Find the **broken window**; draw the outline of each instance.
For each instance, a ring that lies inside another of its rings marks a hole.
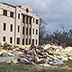
[[[36,28],[36,36],[38,34],[38,30]]]
[[[10,12],[10,17],[14,18],[12,17],[14,17],[14,13],[12,12]]]
[[[38,24],[38,20],[36,18],[36,24]]]
[[[29,30],[29,35],[31,35],[31,27]]]
[[[18,24],[18,33],[20,30],[20,26]]]
[[[4,43],[6,41],[6,37],[4,35],[3,39]]]
[[[6,23],[4,23],[3,25],[3,29],[5,32],[6,28]]]
[[[3,10],[3,15],[7,16],[7,10]]]
[[[26,35],[28,35],[28,28],[26,28]]]
[[[13,25],[11,23],[10,27],[10,31],[13,31]]]
[[[18,19],[20,19],[20,14],[18,14]]]
[[[31,39],[29,39],[29,44],[31,44]]]
[[[12,37],[10,37],[10,43],[12,43]]]
[[[24,45],[24,37],[22,40],[22,45]]]
[[[37,38],[36,40],[36,46],[37,44]]]
[[[17,44],[20,44],[20,38],[17,38]]]
[[[23,14],[23,23],[25,23],[25,16]]]

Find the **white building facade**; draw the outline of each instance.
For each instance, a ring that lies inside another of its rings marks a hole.
[[[3,42],[8,41],[14,45],[17,44],[24,45],[28,45],[32,44],[35,45],[39,45],[39,16],[38,16],[34,13],[33,12],[31,7],[27,4],[22,5],[18,6],[12,6],[8,4],[4,3],[0,3],[0,28],[1,26],[0,31],[0,42],[5,41]]]

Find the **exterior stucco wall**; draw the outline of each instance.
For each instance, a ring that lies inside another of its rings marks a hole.
[[[31,39],[31,45],[32,43],[32,39],[34,39],[35,40],[34,45],[36,45],[36,41],[36,39],[38,43],[37,44],[38,46],[39,44],[39,16],[37,16],[34,12],[33,14],[32,9],[28,4],[22,5],[21,6],[21,7],[16,6],[18,7],[13,7],[8,5],[2,4],[0,2],[0,27],[1,25],[0,32],[0,39],[1,43],[3,40],[3,36],[6,36],[6,41],[9,41],[10,43],[10,37],[12,37],[13,38],[12,43],[13,44],[17,44],[17,38],[20,38],[20,45],[22,45],[22,40],[24,37],[25,41],[24,39],[24,44],[26,44],[26,39],[28,39],[28,45],[29,43],[29,39]],[[27,25],[26,22],[24,25],[22,21],[23,21],[23,15],[25,15],[25,20],[28,15],[28,20],[31,18],[32,18],[32,22],[31,20],[32,23],[30,24],[29,25],[29,21]],[[7,10],[7,16],[4,16],[3,14],[3,10]],[[14,13],[14,17],[12,19],[10,16],[10,12],[13,12]],[[6,31],[3,30],[3,23],[6,23]],[[22,31],[23,25],[25,28],[25,32],[24,30],[25,34],[23,36]],[[10,28],[10,24],[14,25],[13,26],[13,30],[11,33]],[[26,29],[28,26],[28,35],[26,35]],[[29,30],[31,27],[31,37],[29,34]],[[36,28],[38,30],[38,34],[36,36]],[[20,14],[20,19],[18,19],[18,14]],[[38,20],[38,24],[36,24],[36,18]],[[18,30],[18,26],[20,26],[20,29],[18,33]],[[35,22],[33,23],[33,18],[35,18]],[[26,9],[28,9],[28,12],[26,12]],[[34,30],[34,35],[33,32],[33,28]]]

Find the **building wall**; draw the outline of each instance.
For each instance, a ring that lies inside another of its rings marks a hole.
[[[34,39],[34,45],[36,45],[36,40],[37,40],[37,45],[39,45],[39,17],[34,14],[34,16],[33,17],[35,20],[34,20],[34,23],[32,23],[32,39]],[[36,24],[36,18],[38,20],[38,24]],[[38,32],[36,36],[36,29]],[[34,29],[34,34],[33,34],[33,29]],[[33,22],[33,21],[32,22]]]
[[[32,8],[27,4],[15,7],[12,7],[8,5],[2,4],[0,4],[0,23],[2,28],[0,28],[0,41],[3,41],[3,36],[6,36],[6,41],[9,41],[10,43],[10,37],[14,38],[13,39],[12,45],[13,44],[17,44],[18,41],[17,40],[18,37],[20,39],[20,43],[19,41],[20,44],[21,46],[24,38],[24,45],[26,45],[26,38],[27,40],[27,44],[32,44],[33,42],[32,41],[34,38],[34,45],[38,45],[39,45],[39,16],[38,16],[34,13],[32,12]],[[3,31],[3,23],[6,23],[6,31]],[[7,16],[4,16],[3,14],[3,10],[7,10]],[[14,14],[14,18],[11,18],[10,16],[10,12],[13,12]],[[13,30],[11,33],[10,28],[10,24],[13,24]],[[25,16],[25,23],[23,23],[23,16]],[[28,35],[26,35],[26,28],[28,28]],[[29,31],[31,27],[31,35],[29,35]],[[18,19],[18,14],[20,14],[20,19]],[[38,24],[36,24],[36,18],[38,20]],[[37,36],[36,33],[36,28],[38,31]],[[27,22],[27,16],[28,18],[28,24],[27,24],[26,20]],[[24,36],[23,33],[23,26],[24,28]],[[33,20],[35,17],[35,22],[33,22]],[[29,42],[31,38],[31,43],[29,43]],[[18,25],[19,27],[19,33],[18,30]],[[33,32],[33,28],[34,30],[34,35]],[[36,44],[36,40],[37,40],[37,44]],[[27,11],[28,8],[28,13]],[[31,25],[30,23],[31,20]]]
[[[3,36],[7,37],[5,38],[7,39],[5,40],[10,42],[10,37],[12,37],[13,38],[12,42],[14,45],[14,30],[15,18],[15,8],[2,4],[0,4],[0,27],[1,25],[0,32],[0,42],[4,41],[3,40]],[[14,12],[14,18],[11,18],[10,15],[10,11]],[[7,10],[7,16],[4,16],[3,14],[3,10]],[[3,30],[3,24],[6,23],[6,31]],[[11,33],[10,29],[10,26],[12,23],[13,27],[13,31]]]

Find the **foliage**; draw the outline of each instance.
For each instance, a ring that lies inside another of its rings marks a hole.
[[[17,65],[12,65],[5,63],[0,63],[0,72],[72,72],[72,70],[66,70],[68,69],[63,70],[58,68],[59,69],[55,68],[48,68],[44,69],[43,67],[43,69],[39,67],[37,68],[36,66],[30,65],[23,65],[15,64]],[[70,64],[72,63],[71,61]],[[40,68],[39,70],[37,69]],[[68,62],[67,61],[67,63],[68,63]]]
[[[44,44],[51,43],[51,39],[53,38],[59,41],[60,42],[64,43],[65,41],[72,40],[72,29],[68,30],[70,31],[65,31],[64,26],[62,24],[62,29],[60,30],[56,30],[52,33],[48,31],[50,30],[45,31],[47,30],[45,28],[46,24],[41,18],[40,21],[40,27],[39,31],[40,29],[39,34],[39,43],[40,45]]]

